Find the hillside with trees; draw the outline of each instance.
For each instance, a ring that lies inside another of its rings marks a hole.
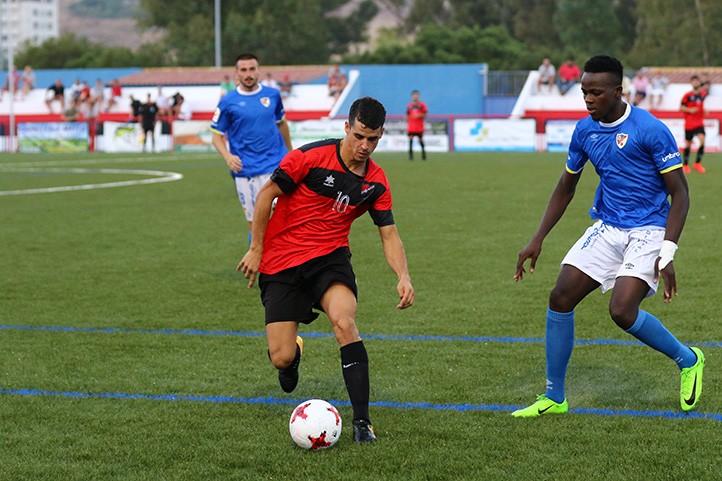
[[[347,63],[487,63],[492,70],[536,69],[541,58],[547,56],[559,65],[568,56],[580,59],[599,53],[615,55],[632,69],[646,65],[667,66],[722,66],[722,2],[715,0],[692,0],[683,4],[674,0],[357,0],[237,0],[221,2],[222,63],[230,65],[240,50],[256,52],[266,65],[297,65],[324,64],[337,60]],[[16,55],[18,65],[31,64],[37,68],[152,66],[213,66],[215,54],[213,1],[191,2],[184,0],[140,0],[137,8],[133,9],[139,28],[164,32],[161,38],[133,49],[106,46],[69,34],[37,46],[24,45]],[[369,25],[380,12],[394,17],[396,26],[382,30],[371,49],[360,47],[369,45]],[[92,0],[96,11],[107,12],[107,0]]]

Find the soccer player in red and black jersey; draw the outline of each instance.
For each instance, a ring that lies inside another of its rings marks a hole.
[[[690,80],[693,90],[685,94],[681,101],[680,111],[684,113],[685,123],[685,148],[683,154],[683,172],[688,174],[691,170],[688,164],[693,139],[696,135],[700,142],[694,167],[699,173],[704,174],[706,170],[701,163],[704,152],[705,140],[704,117],[704,101],[708,93],[709,81],[701,81],[698,75],[693,75]]]
[[[408,270],[405,251],[393,219],[391,193],[385,173],[370,157],[383,134],[386,112],[381,102],[365,96],[352,104],[345,127],[345,137],[308,144],[287,154],[269,180],[258,193],[252,225],[252,241],[248,251],[238,265],[252,288],[258,274],[265,315],[266,331],[270,360],[277,369],[280,385],[285,392],[292,392],[297,384],[303,341],[298,334],[299,323],[311,323],[318,315],[313,309],[325,311],[340,347],[342,371],[354,413],[354,441],[372,442],[376,438],[369,418],[369,374],[367,353],[355,323],[357,308],[357,285],[351,265],[348,238],[352,222],[367,211],[378,228],[386,260],[397,276],[398,310],[413,305],[415,295]],[[272,205],[276,197],[277,203],[271,217]]]
[[[418,137],[421,148],[422,156],[422,160],[426,160],[425,146],[423,138],[424,128],[424,123],[428,110],[426,103],[420,100],[420,92],[414,89],[411,94],[412,100],[407,106],[406,116],[407,124],[407,133],[409,140],[409,160],[413,160],[413,138]]]

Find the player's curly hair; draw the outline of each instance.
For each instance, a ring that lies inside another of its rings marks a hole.
[[[604,55],[600,55],[590,58],[585,64],[583,70],[590,73],[609,73],[613,75],[618,86],[622,84],[623,76],[624,72],[622,63],[617,59],[613,57]]]
[[[348,119],[349,125],[353,126],[356,120],[362,123],[368,128],[374,130],[381,128],[385,124],[386,112],[384,106],[376,99],[369,97],[364,97],[356,100],[352,105],[349,111],[349,115]]]

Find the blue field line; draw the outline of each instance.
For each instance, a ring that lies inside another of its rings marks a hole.
[[[269,397],[258,397],[252,398],[232,396],[162,394],[103,392],[84,392],[29,389],[8,389],[0,388],[0,395],[93,399],[143,400],[173,402],[179,401],[224,404],[290,405],[295,406],[306,400]],[[414,402],[376,401],[369,404],[373,407],[407,410],[415,409],[441,411],[474,412],[480,411],[506,413],[511,412],[525,406],[504,405],[454,404]],[[722,414],[715,413],[666,411],[652,410],[622,410],[587,408],[571,408],[568,413],[577,414],[586,414],[615,417],[620,416],[675,419],[706,419],[722,422]],[[349,401],[329,400],[332,405],[350,407]]]
[[[0,325],[0,330],[39,331],[61,332],[74,333],[72,332],[111,334],[145,334],[168,335],[215,336],[242,337],[264,337],[266,332],[260,331],[202,330],[194,329],[155,329],[105,328],[62,326]],[[407,341],[467,342],[480,343],[516,343],[539,344],[544,343],[544,338],[473,336],[410,335],[368,334],[364,333],[362,338],[370,340]],[[597,339],[576,339],[575,345],[609,345],[632,346],[644,346],[641,342],[633,340]],[[309,332],[301,332],[303,337],[316,338],[326,338],[333,337],[333,333]],[[703,342],[687,343],[696,346],[718,348],[722,347],[722,342],[712,341]]]

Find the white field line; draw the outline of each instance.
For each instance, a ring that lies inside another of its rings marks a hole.
[[[182,174],[174,172],[147,170],[103,169],[59,169],[37,168],[5,168],[3,165],[0,170],[7,172],[44,172],[69,174],[112,174],[152,176],[148,179],[89,184],[18,190],[0,191],[0,196],[51,193],[60,192],[90,190],[159,183],[177,181],[183,178]]]

